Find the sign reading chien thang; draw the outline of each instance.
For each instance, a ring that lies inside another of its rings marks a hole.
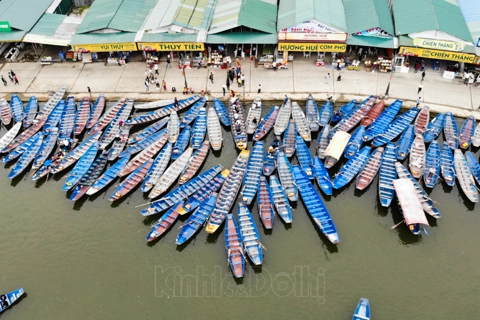
[[[453,51],[463,51],[463,50],[465,46],[463,43],[451,41],[436,40],[430,39],[416,38],[414,39],[413,40],[413,44],[418,47],[434,49]]]

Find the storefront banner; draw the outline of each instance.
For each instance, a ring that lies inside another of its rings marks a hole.
[[[430,39],[419,38],[415,38],[412,43],[416,46],[424,48],[436,49],[452,51],[463,51],[465,44],[457,42],[451,41],[436,40]]]
[[[137,47],[135,43],[111,43],[109,44],[90,44],[72,45],[73,50],[76,51],[81,51],[100,52],[123,51],[136,51]]]
[[[304,41],[311,42],[346,42],[347,38],[347,33],[298,33],[278,32],[278,41],[301,41],[306,42]]]
[[[308,52],[345,52],[347,45],[338,43],[278,43],[278,51],[287,51]]]
[[[373,28],[366,30],[365,30],[358,32],[352,33],[352,35],[359,36],[366,36],[382,38],[388,39],[393,38],[393,36],[389,34],[389,33],[378,27],[374,28]]]
[[[68,46],[69,44],[69,40],[63,39],[57,39],[53,37],[43,36],[45,35],[26,34],[26,35],[23,40],[23,42],[35,43],[42,44],[60,46]]]
[[[12,32],[11,27],[8,21],[0,21],[0,32]]]
[[[189,43],[156,43],[150,42],[152,43],[138,43],[138,50],[153,51],[204,51],[204,43],[197,43],[193,42]]]
[[[399,52],[400,55],[421,57],[426,58],[444,60],[455,61],[459,62],[476,63],[476,55],[472,54],[459,53],[446,51],[426,49],[419,48],[405,47],[400,47]]]
[[[302,23],[292,27],[283,29],[282,28],[281,32],[292,33],[341,33],[341,31],[326,25],[315,20],[309,20]]]

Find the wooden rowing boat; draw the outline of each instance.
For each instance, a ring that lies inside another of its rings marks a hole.
[[[460,129],[459,144],[462,149],[467,149],[470,145],[471,144],[475,129],[475,119],[473,115],[470,115],[465,121]]]
[[[309,149],[306,144],[302,137],[298,136],[297,137],[297,142],[296,140],[297,148],[296,156],[300,165],[310,179],[313,179],[314,177],[313,163],[313,159]]]
[[[354,132],[351,136],[345,148],[344,153],[345,158],[349,159],[355,155],[361,147],[363,143],[363,136],[367,128],[363,126],[359,126]]]
[[[343,131],[348,132],[360,122],[373,107],[375,103],[377,98],[375,96],[371,96],[363,101],[360,105],[356,107],[354,111],[348,118],[344,118],[339,122],[334,127],[331,132],[331,137],[337,131]]]
[[[188,125],[197,118],[197,117],[199,113],[202,108],[204,109],[206,103],[206,99],[207,98],[203,97],[201,99],[196,102],[187,110],[182,119],[180,122],[180,128],[183,128]]]
[[[97,132],[97,133],[91,136],[70,152],[54,166],[52,166],[51,173],[55,174],[60,172],[64,170],[76,162],[91,146],[97,142],[100,136],[101,132]]]
[[[302,199],[307,211],[318,227],[331,243],[336,244],[340,242],[340,238],[336,228],[328,210],[317,191],[311,183],[306,173],[302,170],[300,166],[297,165],[293,167],[296,183],[298,186]]]
[[[397,159],[400,160],[404,160],[410,152],[413,143],[415,138],[415,126],[413,125],[409,125],[404,131],[401,135],[397,143]]]
[[[292,117],[295,123],[297,130],[298,134],[306,141],[311,141],[311,130],[304,114],[297,102],[293,102],[292,105]]]
[[[222,130],[219,119],[214,109],[213,108],[209,108],[207,114],[207,132],[209,141],[213,150],[218,151],[221,149],[223,141],[223,135]]]
[[[168,140],[167,128],[165,128],[161,130],[154,133],[153,133],[144,139],[136,143],[131,145],[124,150],[124,151],[120,153],[119,157],[123,157],[133,155],[144,150],[152,145],[157,141],[158,141],[162,139]]]
[[[374,105],[361,121],[360,126],[368,127],[369,126],[374,123],[381,113],[383,112],[385,104],[385,101],[382,99]]]
[[[372,152],[370,156],[363,169],[357,177],[356,182],[356,188],[359,190],[363,190],[371,184],[373,180],[376,176],[379,170],[381,164],[383,152],[384,152],[384,147],[379,147]]]
[[[142,187],[142,192],[147,192],[157,183],[159,178],[162,176],[170,161],[172,150],[173,147],[171,143],[167,143],[159,153],[155,159],[146,176],[143,182]]]
[[[317,183],[321,190],[327,195],[332,195],[332,182],[329,174],[321,160],[320,161],[319,157],[315,156],[313,159],[314,171],[315,177],[317,181]]]
[[[231,119],[228,111],[224,104],[217,98],[213,98],[214,105],[214,109],[219,119],[224,126],[231,126],[232,121]]]
[[[129,160],[128,156],[123,158],[121,158],[110,167],[101,175],[93,181],[89,178],[89,183],[85,184],[78,183],[73,193],[81,191],[76,189],[81,185],[85,190],[78,195],[74,197],[72,193],[71,200],[78,200],[83,194],[92,195],[96,193],[112,182],[118,175],[118,174],[126,165]]]
[[[279,109],[276,105],[266,114],[265,118],[261,119],[259,123],[253,136],[253,141],[258,141],[264,137],[270,131],[274,124],[277,116],[278,114]]]
[[[454,117],[452,113],[448,111],[445,115],[443,130],[445,138],[444,139],[453,150],[457,149],[458,147],[458,128]]]
[[[472,138],[472,145],[475,147],[480,147],[480,123],[478,123],[475,129],[474,134]]]
[[[356,308],[352,319],[355,320],[370,320],[370,307],[369,300],[365,298],[361,298]]]
[[[62,113],[59,124],[59,138],[58,136],[59,141],[70,138],[73,131],[75,116],[76,118],[76,104],[73,96],[68,96],[67,101]]]
[[[48,116],[55,107],[60,100],[64,98],[63,97],[66,91],[66,84],[64,84],[55,92],[49,100],[45,103],[40,111],[38,116],[37,119],[44,118]]]
[[[203,164],[208,154],[209,148],[209,142],[205,140],[201,148],[197,149],[193,155],[189,160],[188,163],[180,175],[179,184],[181,185],[192,179]]]
[[[423,135],[427,129],[430,119],[430,111],[428,106],[424,106],[419,112],[415,120],[415,135]]]
[[[148,196],[151,199],[156,197],[162,194],[168,190],[177,179],[186,166],[194,150],[190,147],[170,165],[157,182],[154,187],[150,192]]]
[[[290,117],[292,110],[292,103],[290,99],[289,99],[280,107],[274,126],[274,134],[278,136],[279,135],[280,135],[284,132],[287,127],[289,123]]]
[[[352,181],[359,172],[363,170],[369,158],[370,150],[371,152],[371,147],[365,146],[358,152],[344,165],[340,169],[334,178],[333,183],[333,188],[339,189],[345,186]]]
[[[183,153],[189,144],[191,132],[191,127],[188,125],[183,129],[175,143],[173,148],[172,155],[172,160],[175,160],[179,158]]]
[[[271,229],[273,228],[275,213],[272,203],[271,191],[265,176],[260,176],[260,182],[257,199],[258,212],[263,224],[266,229]]]
[[[237,148],[243,151],[247,146],[247,136],[245,122],[242,105],[240,100],[236,98],[231,98],[229,105],[229,113],[232,124],[231,132]]]
[[[434,188],[438,180],[440,173],[440,165],[441,167],[440,158],[440,149],[437,140],[433,140],[430,144],[426,154],[425,169],[423,176],[425,186],[429,188]]]
[[[80,103],[78,110],[74,119],[74,123],[73,132],[74,136],[77,136],[81,134],[85,128],[89,119],[90,111],[90,101],[88,97],[84,97]]]
[[[260,183],[260,177],[262,173],[263,164],[264,158],[263,154],[264,150],[264,141],[257,141],[254,145],[250,154],[248,161],[241,191],[241,199],[244,204],[249,205],[253,200],[257,192],[258,187]]]
[[[57,142],[58,132],[58,128],[53,128],[45,137],[40,148],[35,156],[34,161],[33,159],[32,170],[36,170],[42,166],[44,162],[52,152]]]
[[[34,141],[30,147],[24,152],[18,161],[15,165],[11,170],[8,176],[9,179],[13,179],[23,172],[34,159],[43,142],[43,136],[39,131],[34,137]]]
[[[467,161],[464,156],[460,149],[454,149],[454,163],[456,172],[456,176],[458,180],[462,190],[469,200],[473,203],[478,203],[478,193],[473,176],[469,167]]]
[[[376,136],[372,144],[373,146],[378,147],[390,142],[402,133],[411,123],[416,116],[419,111],[419,108],[414,107],[398,117],[390,124],[384,132]]]
[[[349,117],[355,108],[357,101],[355,100],[353,100],[342,106],[339,110],[334,113],[331,121],[332,123],[336,123],[344,118],[345,118]]]
[[[98,142],[96,141],[82,156],[69,174],[63,186],[62,190],[67,191],[74,187],[91,166],[96,158],[98,150]],[[98,156],[102,158],[102,155]]]
[[[23,107],[23,103],[19,96],[16,94],[12,94],[11,100],[10,103],[10,107],[15,122],[22,122],[25,117],[25,115]]]
[[[174,99],[161,99],[163,100],[159,100],[151,102],[141,104],[137,104],[135,105],[135,109],[143,110],[150,109],[154,109],[163,107],[174,104]]]
[[[65,153],[68,157],[70,153],[76,147],[77,140],[72,140],[70,147],[63,145],[58,147],[58,151],[56,151],[52,157],[44,162],[42,166],[32,175],[32,181],[36,181],[43,177],[48,175],[51,171],[54,168],[62,162],[65,157]],[[69,161],[75,162],[78,159],[70,159]],[[79,155],[80,157],[83,153]]]
[[[141,183],[147,173],[152,165],[154,159],[150,159],[144,163],[136,169],[124,180],[120,183],[116,189],[109,198],[109,201],[114,201],[118,200],[123,197],[131,191],[140,183]]]
[[[178,217],[179,211],[183,204],[183,202],[179,202],[163,215],[153,226],[146,238],[147,241],[150,242],[156,239],[162,235],[174,224]]]
[[[123,123],[125,122],[132,110],[134,101],[129,99],[126,104],[124,104],[109,124],[108,124],[99,141],[100,142],[99,149],[102,150],[112,143],[117,137],[122,139],[125,143],[128,138],[124,136],[122,137],[120,136],[120,132],[123,127]],[[127,126],[125,127],[129,128],[132,126]],[[122,122],[122,126],[120,125]],[[119,153],[121,153],[121,149]]]
[[[90,112],[88,122],[86,126],[87,129],[91,129],[99,120],[104,110],[106,104],[106,100],[104,95],[102,93],[97,99],[93,105]]]
[[[200,109],[192,129],[191,142],[193,149],[199,149],[203,144],[207,129],[207,117],[205,108],[200,108]]]
[[[397,172],[395,168],[396,158],[396,144],[389,142],[386,147],[383,154],[379,172],[379,189],[378,187],[380,202],[383,207],[389,207],[393,199],[395,192],[393,185],[393,180],[397,179]]]
[[[319,124],[320,126],[324,126],[328,124],[332,118],[333,110],[333,103],[331,99],[328,99],[323,105],[319,112]]]
[[[10,124],[12,119],[12,113],[7,101],[3,98],[1,98],[0,101],[0,111],[2,123],[6,126]]]
[[[314,100],[312,95],[310,94],[307,99],[306,104],[306,117],[311,131],[316,132],[319,130],[320,124],[320,116],[316,101]],[[328,109],[328,105],[325,109],[324,118],[324,125],[328,123],[331,117],[331,112],[329,118],[327,113]],[[330,100],[326,102],[325,101],[324,107],[327,102],[330,102],[330,109],[331,107],[331,102]]]
[[[112,146],[109,151],[108,161],[113,161],[121,154],[124,149],[126,145],[130,130],[133,126],[124,126],[120,128],[120,131],[114,140]]]
[[[17,123],[6,133],[4,134],[0,140],[0,149],[2,153],[4,149],[4,148],[12,142],[15,138],[15,137],[18,133],[22,125],[22,124]]]
[[[179,119],[178,115],[176,111],[172,111],[174,112],[170,113],[169,121],[167,125],[168,141],[171,143],[175,143],[177,140],[179,136],[180,132]]]
[[[70,201],[75,201],[81,198],[94,182],[101,176],[103,171],[106,166],[108,159],[108,151],[103,151],[95,160],[91,166],[89,166],[88,170],[82,175],[78,183],[70,197]]]
[[[252,105],[248,113],[246,120],[246,130],[247,134],[253,134],[255,131],[257,127],[259,121],[260,121],[262,109],[261,99],[258,96],[252,103]]]
[[[442,146],[440,161],[441,165],[441,173],[446,184],[452,187],[455,185],[455,175],[456,177],[454,166],[454,157],[452,151],[452,150],[448,145],[448,144],[444,142]]]
[[[25,108],[25,117],[23,120],[23,127],[25,128],[30,126],[37,115],[38,111],[38,102],[36,98],[36,96],[31,96],[28,101]]]
[[[9,153],[2,158],[2,163],[7,163],[15,159],[16,159],[23,154],[33,146],[36,140],[37,140],[38,134],[36,134],[21,144],[19,146]]]
[[[2,299],[2,301],[0,304],[0,313],[1,313],[14,304],[25,292],[23,288],[19,288],[11,292],[4,294],[1,295]]]
[[[245,258],[243,253],[243,249],[244,250],[240,233],[235,219],[233,214],[227,214],[227,219],[225,231],[225,240],[227,255],[227,259],[233,273],[236,278],[241,278],[244,276],[245,266]]]
[[[480,185],[480,165],[478,161],[476,160],[475,156],[472,152],[468,151],[465,154],[467,162],[468,165],[473,176],[477,183],[478,184]]]
[[[298,189],[295,183],[293,172],[293,168],[288,159],[285,153],[279,152],[277,159],[278,172],[279,178],[287,196],[290,201],[298,201]]]
[[[262,171],[264,176],[270,176],[275,170],[277,165],[277,161],[279,150],[280,152],[280,147],[282,144],[280,137],[275,137],[268,149],[263,160],[263,167]]]
[[[318,156],[321,160],[325,158],[325,152],[327,149],[329,145],[331,140],[330,137],[331,126],[327,124],[323,127],[321,132],[320,133],[317,138],[317,143],[316,152]]]
[[[282,220],[286,223],[291,223],[293,215],[292,214],[292,209],[289,204],[288,198],[285,193],[284,189],[275,175],[271,175],[270,178],[270,184],[271,200],[275,207],[278,214]]]
[[[333,137],[326,148],[324,153],[325,161],[325,166],[327,169],[332,167],[338,162],[342,155],[350,139],[351,135],[343,131],[337,131],[333,136]]]
[[[128,138],[128,144],[135,144],[145,140],[146,139],[152,135],[156,133],[161,129],[168,123],[169,119],[169,117],[165,117],[165,118],[159,120],[150,125],[144,129],[133,134]]]
[[[87,133],[91,135],[102,130],[112,121],[123,106],[124,106],[125,102],[125,98],[120,98],[118,102],[108,109],[90,129]]]
[[[225,182],[222,186],[214,210],[211,215],[206,226],[206,232],[213,234],[220,226],[223,222],[227,214],[234,204],[244,177],[250,152],[249,150],[242,150],[231,170]]]
[[[63,111],[65,107],[65,102],[64,100],[60,100],[50,114],[46,117],[46,121],[43,125],[43,132],[46,134],[55,127],[57,127],[58,123],[59,123],[63,113]],[[37,122],[37,126],[39,125]],[[24,131],[25,132],[28,130]]]
[[[258,266],[263,264],[263,253],[262,246],[260,240],[260,236],[256,225],[252,215],[250,211],[246,205],[240,203],[238,207],[238,214],[239,226],[240,238],[242,241],[244,249],[253,264]]]
[[[424,139],[425,143],[429,143],[430,142],[434,139],[436,139],[442,130],[444,125],[445,114],[441,113],[440,113],[428,124],[426,132],[424,134]]]
[[[425,165],[426,151],[424,140],[422,135],[417,135],[414,140],[411,151],[409,159],[409,167],[410,171],[415,178],[420,178],[423,174]]]
[[[297,133],[295,125],[293,119],[290,119],[289,123],[285,131],[284,130],[283,143],[284,141],[283,149],[287,157],[292,157],[295,152],[296,148],[296,137]]]

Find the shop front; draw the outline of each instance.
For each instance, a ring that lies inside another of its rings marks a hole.
[[[105,60],[106,65],[123,65],[127,63],[129,55],[129,52],[138,50],[136,45],[133,41],[132,43],[114,43],[92,44],[76,44],[72,45],[72,50],[77,53],[78,57],[77,60],[86,63],[93,62],[98,60],[98,53],[102,53],[106,52],[111,53]],[[117,55],[114,55],[113,52],[117,52]]]
[[[205,51],[205,47],[204,43],[196,42],[138,42],[137,45],[138,50],[143,51],[144,58],[147,64],[158,63],[161,53],[167,53],[168,58],[172,59],[176,52],[179,57],[181,52],[185,53],[183,62],[179,60],[179,67],[189,68],[193,66],[197,66],[200,64],[206,67],[207,65],[207,61],[202,53]],[[187,53],[190,52],[191,56]]]

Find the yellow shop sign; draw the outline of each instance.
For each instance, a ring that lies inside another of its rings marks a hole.
[[[278,51],[297,51],[304,52],[302,51],[309,52],[345,52],[347,45],[339,43],[284,43],[280,42],[282,43],[278,43]]]
[[[418,38],[414,38],[412,43],[416,46],[424,48],[435,49],[441,49],[451,51],[463,51],[463,50],[465,46],[463,43],[451,41],[436,40],[430,39]]]
[[[421,57],[426,58],[444,60],[463,62],[471,63],[475,63],[477,57],[473,54],[460,53],[447,51],[435,50],[418,48],[406,47],[400,47],[399,52],[400,55]]]
[[[138,50],[153,51],[204,51],[204,43],[197,43],[193,42],[189,43],[156,43],[150,42],[152,43],[138,43]]]
[[[108,44],[90,44],[72,45],[73,50],[75,51],[79,51],[84,50],[92,52],[100,52],[123,51],[137,51],[137,47],[135,43],[110,43]]]

